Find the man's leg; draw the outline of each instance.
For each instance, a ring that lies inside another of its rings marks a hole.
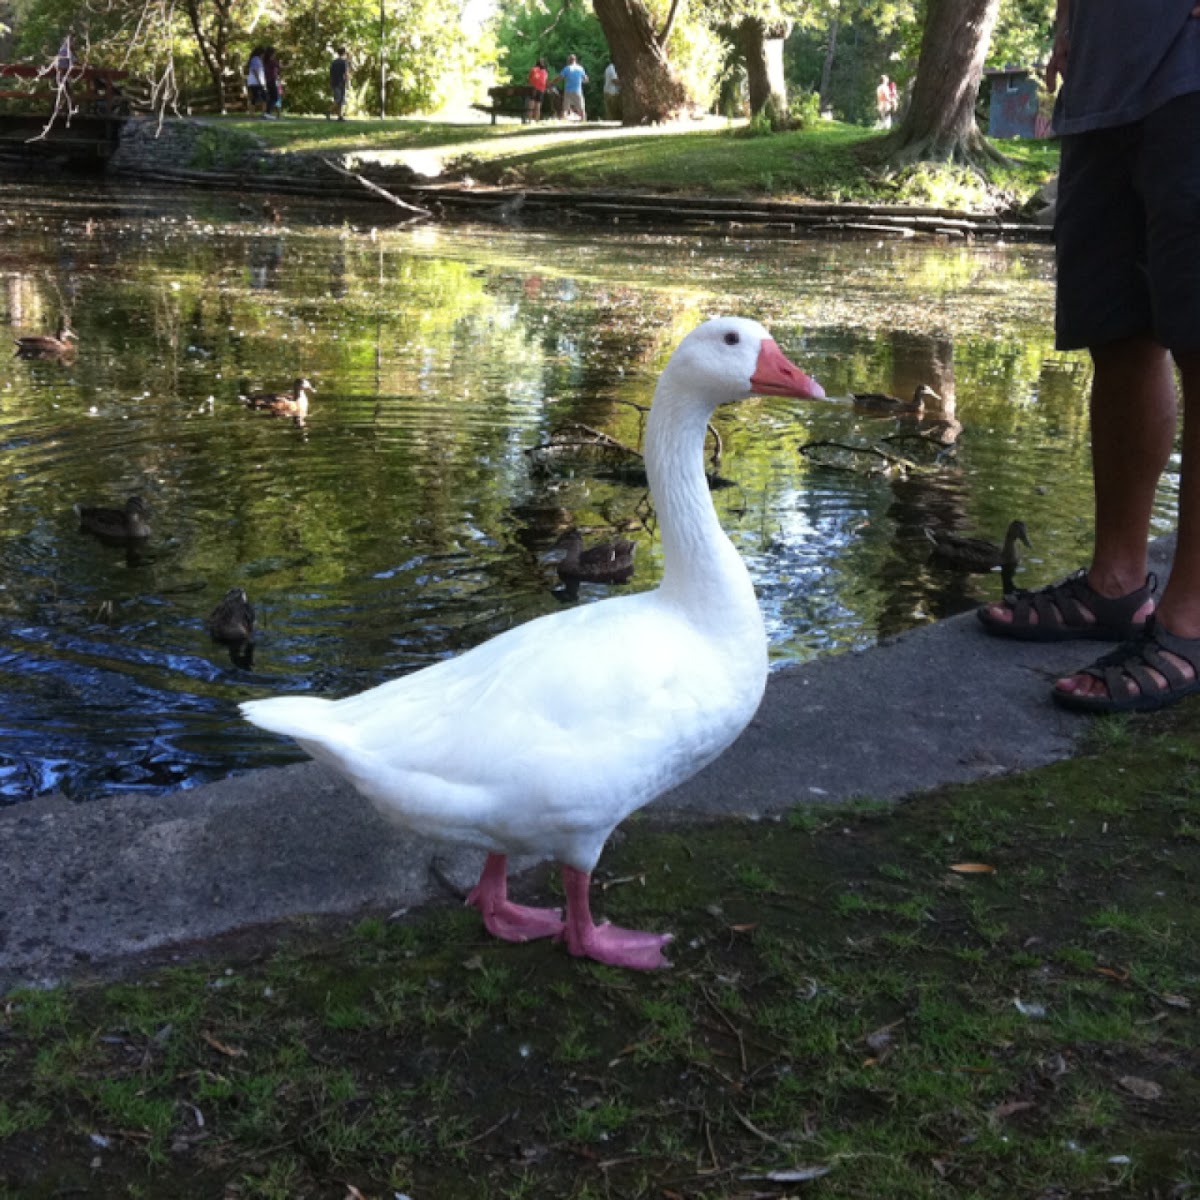
[[[1136,336],[1093,348],[1094,374],[1090,406],[1095,504],[1095,544],[1086,582],[1103,597],[1123,598],[1143,585],[1147,572],[1147,547],[1150,520],[1159,477],[1167,463],[1174,439],[1176,408],[1173,372],[1169,354],[1149,336]],[[997,623],[1012,621],[1013,609],[1005,603],[989,605],[988,616]],[[1140,623],[1154,608],[1152,600],[1132,617]],[[1032,610],[1026,619],[1036,625],[1039,616]],[[1055,608],[1051,615],[1055,621],[1061,616]]]
[[[1170,578],[1159,600],[1156,619],[1164,630],[1179,638],[1200,638],[1200,351],[1176,354],[1184,395],[1184,422],[1178,513],[1177,545]],[[1058,691],[1086,695],[1106,695],[1107,689],[1102,680],[1090,675],[1078,675],[1059,680],[1056,685]],[[1175,666],[1188,681],[1196,676],[1190,663],[1164,650],[1164,658]],[[1150,668],[1150,676],[1157,688],[1166,688],[1167,680],[1157,671]],[[1137,694],[1139,685],[1126,673],[1124,680],[1126,693]]]

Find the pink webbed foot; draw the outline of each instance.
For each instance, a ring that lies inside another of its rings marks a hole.
[[[587,957],[614,966],[645,970],[668,968],[672,965],[662,952],[664,947],[673,940],[673,935],[629,930],[606,923],[579,932],[568,924],[564,936],[569,952],[576,957]]]
[[[507,900],[506,859],[504,855],[490,854],[479,882],[467,895],[465,903],[476,908],[481,914],[486,928],[494,936],[507,941],[520,942],[561,935],[564,925],[560,910],[522,906]]]
[[[588,957],[609,965],[638,969],[662,969],[672,965],[662,954],[663,947],[673,940],[673,935],[629,930],[606,923],[595,925],[590,912],[590,874],[565,865],[562,872],[567,899],[567,918],[563,936],[569,952],[576,957]]]

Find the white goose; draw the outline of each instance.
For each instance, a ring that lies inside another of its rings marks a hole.
[[[716,318],[702,324],[682,341],[661,375],[647,423],[644,454],[662,537],[664,568],[659,588],[550,614],[506,632],[467,653],[339,701],[289,696],[248,702],[240,710],[255,725],[293,738],[313,756],[343,774],[389,820],[421,834],[487,851],[482,877],[468,897],[493,935],[518,942],[547,935],[565,939],[569,953],[624,967],[668,967],[661,950],[672,936],[594,924],[589,905],[590,877],[609,834],[625,817],[702,769],[735,740],[759,706],[767,675],[767,645],[759,608],[747,570],[718,523],[702,465],[708,418],[718,405],[760,393],[820,399],[822,388],[787,360],[762,325],[746,319]],[[567,913],[516,905],[507,899],[507,854],[552,856],[562,867]]]

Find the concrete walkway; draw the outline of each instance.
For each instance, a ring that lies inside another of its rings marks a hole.
[[[439,853],[446,873],[467,887],[480,869],[480,854],[447,849],[392,829],[349,787],[315,762],[243,775],[204,788],[154,797],[134,795],[83,805],[52,797],[0,810],[0,989],[110,969],[131,956],[302,914],[343,914],[369,907],[395,909],[447,898],[445,890],[431,879],[427,864]],[[912,631],[867,651],[835,655],[772,674],[760,713],[735,746],[705,771],[643,811],[652,819],[681,820],[777,813],[796,805],[868,795],[886,798],[1061,760],[1074,752],[1089,720],[1057,709],[1048,696],[1051,679],[1085,664],[1105,648],[1102,643],[1023,644],[986,636],[971,613]],[[1168,539],[1155,545],[1153,568],[1163,581],[1171,547]]]

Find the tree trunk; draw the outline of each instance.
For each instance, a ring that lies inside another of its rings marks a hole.
[[[671,68],[664,48],[659,43],[648,11],[640,0],[593,0],[594,10],[606,37],[621,83],[622,121],[623,125],[637,125],[668,120],[678,115],[688,102],[687,89]]]
[[[888,139],[884,152],[889,163],[902,164],[917,161],[958,162],[982,171],[988,164],[1006,161],[986,140],[975,122],[975,107],[986,56],[1001,0],[928,0],[917,72],[910,105],[899,129]]]
[[[206,68],[216,88],[219,112],[225,113],[225,72],[230,18],[230,6],[227,1],[214,4],[215,20],[211,33],[205,29],[201,16],[201,0],[185,0],[185,9],[198,47]]]
[[[749,16],[743,18],[737,28],[737,40],[746,64],[750,108],[752,115],[766,111],[774,123],[784,121],[787,113],[787,99],[783,55],[784,40],[790,30],[788,22],[768,22],[761,18]]]
[[[821,77],[819,88],[820,107],[823,112],[831,107],[830,94],[832,71],[836,53],[839,26],[836,18],[830,20],[827,46],[823,61]]]

